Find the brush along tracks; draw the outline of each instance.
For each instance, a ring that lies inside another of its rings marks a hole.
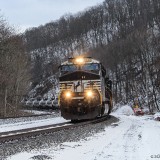
[[[90,124],[94,124],[106,121],[109,119],[113,118],[113,116],[105,115],[104,116],[91,120],[82,121],[78,121],[74,123],[70,122],[61,123],[52,125],[36,127],[34,128],[30,128],[19,130],[12,131],[6,132],[4,132],[0,133],[0,143],[8,142],[11,141],[16,140],[20,140],[21,138],[28,137],[33,137],[41,134],[45,134],[54,132],[67,129],[75,128],[81,126],[89,125]]]

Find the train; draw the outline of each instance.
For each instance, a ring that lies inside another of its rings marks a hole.
[[[59,67],[59,86],[60,90],[58,98],[58,104],[60,108],[61,114],[61,115],[64,119],[73,121],[92,119],[102,116],[105,114],[110,114],[112,110],[113,106],[112,99],[112,82],[109,78],[106,73],[106,70],[100,61],[97,60],[90,57],[86,57],[78,56],[79,57],[74,57],[68,58],[68,60],[62,63]]]

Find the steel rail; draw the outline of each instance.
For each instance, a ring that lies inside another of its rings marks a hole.
[[[7,132],[4,132],[0,133],[0,143],[8,142],[11,141],[23,138],[23,137],[27,137],[36,136],[41,134],[48,133],[56,132],[62,130],[69,129],[81,126],[84,126],[90,124],[94,124],[102,122],[107,120],[112,117],[111,116],[105,115],[103,116],[95,119],[83,121],[79,121],[75,123],[68,122],[62,123],[51,125],[37,127],[24,129],[20,130],[11,131]]]

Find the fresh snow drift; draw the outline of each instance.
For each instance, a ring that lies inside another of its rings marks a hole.
[[[158,121],[160,121],[160,112],[158,112],[154,115],[154,119]]]
[[[120,107],[114,112],[121,115],[129,115],[127,116],[131,115],[134,115],[134,112],[130,106],[127,105]]]

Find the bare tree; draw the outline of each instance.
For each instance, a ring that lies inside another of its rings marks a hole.
[[[9,115],[11,110],[8,110],[11,108],[15,115],[18,109],[19,103],[26,90],[29,77],[28,66],[28,60],[27,56],[25,52],[25,46],[21,36],[16,35],[14,34],[14,30],[8,26],[6,22],[1,20],[0,23],[0,33],[1,37],[0,42],[0,77],[1,75],[0,84],[0,114],[1,116],[5,116]]]

